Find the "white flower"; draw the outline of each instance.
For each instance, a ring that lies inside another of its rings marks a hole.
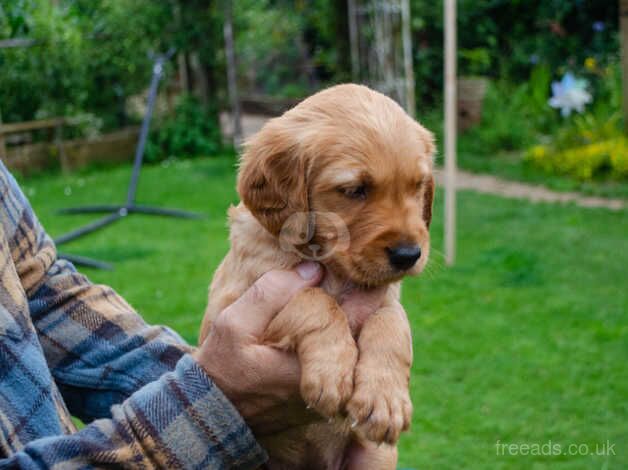
[[[592,101],[592,95],[586,90],[587,84],[586,80],[582,79],[577,79],[570,73],[566,73],[560,82],[552,82],[552,91],[553,95],[549,101],[549,105],[554,108],[560,109],[563,116],[569,116],[574,109],[579,113],[584,112],[584,106]]]

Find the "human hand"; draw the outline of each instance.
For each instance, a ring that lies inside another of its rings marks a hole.
[[[217,316],[206,339],[194,354],[196,359],[236,408],[258,436],[272,433],[320,419],[314,412],[306,409],[299,392],[300,368],[296,354],[262,344],[261,340],[268,325],[277,314],[299,290],[319,284],[323,276],[323,269],[317,263],[302,263],[293,271],[272,271],[264,275],[235,302]],[[355,332],[380,305],[385,291],[380,289],[372,291],[353,291],[347,295],[341,304]]]

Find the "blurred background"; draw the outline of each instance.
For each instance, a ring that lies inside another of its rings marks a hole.
[[[427,273],[405,283],[403,299],[413,327],[415,359],[411,384],[415,410],[412,428],[401,440],[401,468],[628,468],[628,160],[626,78],[621,72],[628,70],[628,16],[628,2],[621,0],[458,0],[457,5],[458,210],[455,265],[446,266],[443,260],[443,191],[437,193],[432,238],[434,248]],[[137,189],[138,202],[184,209],[203,216],[193,220],[139,216],[61,245],[60,250],[110,263],[113,270],[84,269],[93,280],[113,285],[148,321],[171,326],[194,344],[212,272],[227,251],[226,208],[238,200],[234,188],[237,151],[242,140],[303,98],[329,85],[350,81],[364,82],[390,95],[437,135],[439,150],[443,142],[444,9],[443,0],[233,0],[2,0],[0,7],[0,158],[14,172],[48,232],[55,237],[98,219],[95,215],[58,215],[57,209],[88,204],[124,204],[142,123],[146,118],[156,57],[167,52],[155,101]]]

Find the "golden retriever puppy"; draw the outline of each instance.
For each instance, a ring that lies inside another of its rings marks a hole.
[[[269,270],[291,268],[304,259],[318,259],[328,271],[321,287],[304,290],[295,296],[270,324],[264,341],[297,352],[302,370],[300,389],[304,401],[326,419],[261,440],[271,457],[270,468],[302,469],[394,469],[396,465],[396,443],[401,432],[409,427],[412,410],[408,387],[412,353],[410,328],[399,300],[399,282],[404,276],[420,274],[427,261],[434,182],[432,177],[433,135],[412,119],[393,100],[366,87],[350,84],[331,87],[310,97],[268,124],[247,142],[241,161],[237,186],[242,202],[229,210],[231,248],[214,275],[200,337],[203,341],[216,315],[238,298],[256,279]],[[360,331],[353,331],[337,300],[349,289],[387,286],[386,300],[379,310],[365,321]]]

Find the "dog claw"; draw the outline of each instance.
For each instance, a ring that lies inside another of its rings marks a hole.
[[[352,424],[351,425],[352,430],[354,428],[356,428],[359,423],[358,424],[358,420],[354,420]]]

